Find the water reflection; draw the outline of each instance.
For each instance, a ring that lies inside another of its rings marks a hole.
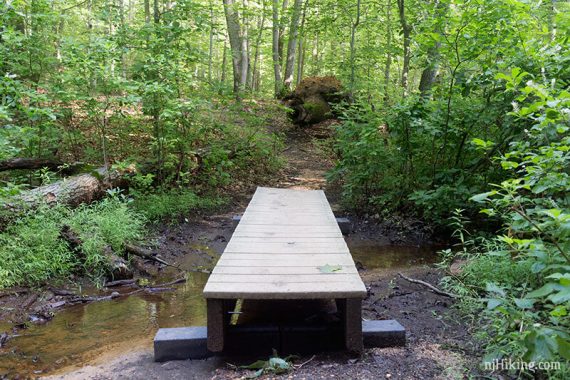
[[[157,294],[139,294],[125,298],[71,307],[58,314],[51,322],[41,326],[33,326],[26,330],[22,330],[20,336],[11,340],[6,348],[0,351],[0,374],[14,375],[19,374],[30,375],[44,373],[78,361],[84,361],[110,351],[115,352],[149,345],[158,327],[173,327],[193,325],[204,325],[206,320],[205,302],[202,296],[202,290],[207,278],[207,274],[196,273],[189,275],[188,281],[179,287],[177,291]]]

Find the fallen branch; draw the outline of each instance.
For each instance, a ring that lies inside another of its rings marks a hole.
[[[398,273],[399,276],[405,280],[409,282],[425,286],[437,294],[455,299],[456,298],[458,298],[458,296],[454,294],[443,291],[428,283],[424,281],[411,278],[407,277],[400,273]]]
[[[123,280],[119,280],[107,282],[105,283],[105,287],[112,287],[128,285],[136,284],[136,280],[134,279],[127,279]]]
[[[16,295],[20,294],[24,294],[29,292],[29,289],[25,288],[15,288],[2,292],[0,292],[0,298],[8,296]]]
[[[313,355],[311,358],[304,362],[296,366],[295,365],[295,369],[297,369],[297,370],[302,368],[302,367],[310,362],[315,359],[316,355]]]
[[[128,253],[147,259],[160,263],[164,265],[180,269],[180,268],[167,262],[160,258],[154,255],[152,251],[139,247],[129,244],[125,244],[125,248]]]

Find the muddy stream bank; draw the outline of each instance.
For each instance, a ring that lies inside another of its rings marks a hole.
[[[209,274],[187,272],[187,281],[172,291],[153,294],[142,293],[119,299],[72,306],[55,315],[52,321],[39,325],[31,324],[28,328],[20,330],[0,352],[0,373],[8,377],[23,376],[39,376],[62,372],[92,362],[100,362],[131,350],[142,349],[152,347],[152,339],[158,328],[198,325],[206,325],[206,305],[201,292]],[[387,246],[380,242],[349,237],[348,243],[355,260],[365,278],[383,276],[398,270],[418,267],[435,262],[435,247]],[[213,234],[213,245],[178,242],[192,252],[178,258],[177,264],[187,268],[211,266],[227,241],[226,234]],[[170,280],[173,274],[167,270],[154,280],[158,283]],[[1,326],[0,330],[11,326]]]

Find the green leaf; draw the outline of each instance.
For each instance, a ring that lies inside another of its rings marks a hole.
[[[503,297],[505,296],[505,293],[503,289],[494,283],[490,282],[489,281],[486,285],[486,291],[488,292],[497,294]]]
[[[332,265],[326,264],[326,265],[318,267],[321,273],[334,273],[338,272],[342,270],[342,266],[338,265]]]
[[[551,283],[548,283],[543,286],[542,287],[531,292],[526,295],[526,298],[538,298],[547,296],[555,290],[555,284]]]
[[[242,366],[239,368],[248,369],[262,369],[267,367],[268,363],[267,361],[262,360],[258,360],[253,363],[249,365]]]
[[[550,315],[554,317],[560,317],[565,316],[569,313],[568,312],[565,306],[561,305],[557,305],[550,313]]]
[[[518,299],[514,299],[514,301],[518,308],[523,309],[531,309],[534,305],[534,303],[535,301],[531,299],[520,299],[516,298]]]
[[[499,306],[503,303],[503,301],[498,299],[488,299],[487,308],[488,310],[492,310]]]
[[[564,359],[569,360],[570,360],[570,342],[562,337],[561,336],[557,336],[556,340],[558,347],[558,352]]]
[[[488,192],[482,193],[471,197],[470,200],[476,202],[481,203],[487,200],[489,196],[495,195],[498,192],[494,191],[490,191]]]

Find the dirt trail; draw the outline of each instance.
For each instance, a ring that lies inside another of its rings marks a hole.
[[[325,189],[327,184],[325,176],[326,172],[334,167],[334,163],[317,144],[317,140],[313,138],[303,129],[294,127],[290,127],[286,132],[286,147],[282,154],[285,160],[284,168],[277,184],[278,187],[298,189]]]
[[[300,369],[288,374],[286,378],[303,379],[337,378],[344,379],[429,379],[462,378],[465,373],[472,372],[474,349],[469,336],[450,307],[450,300],[432,293],[426,289],[399,279],[394,271],[373,271],[363,267],[361,274],[371,294],[363,303],[363,316],[369,319],[393,318],[398,320],[408,329],[408,346],[401,348],[367,349],[361,358],[356,359],[342,353],[317,355],[313,358],[301,358],[298,363],[312,359]],[[206,360],[153,363],[152,350],[149,345],[133,347],[129,352],[113,351],[92,360],[84,361],[81,367],[60,368],[57,374],[49,378],[56,379],[223,379],[243,378],[251,373],[245,370],[237,371],[228,367],[223,358],[213,358]],[[207,245],[212,252],[221,254],[232,233],[230,217],[246,205],[246,196],[243,201],[233,205],[231,210],[215,215],[197,216],[188,222],[173,226],[162,226],[155,230],[162,256],[175,263],[187,263],[189,258],[197,258],[198,263],[207,261],[207,254],[195,251],[196,243]],[[311,189],[325,189],[334,209],[338,209],[336,191],[327,191],[325,173],[334,165],[323,149],[323,140],[315,138],[305,131],[288,126],[279,131],[286,135],[286,146],[283,153],[285,164],[280,175],[268,180],[265,185],[288,188]],[[380,229],[376,228],[374,223],[359,219],[354,233],[346,239],[349,246],[364,241],[387,242]],[[416,267],[408,269],[398,269],[410,276],[436,283],[442,275],[430,267]]]

